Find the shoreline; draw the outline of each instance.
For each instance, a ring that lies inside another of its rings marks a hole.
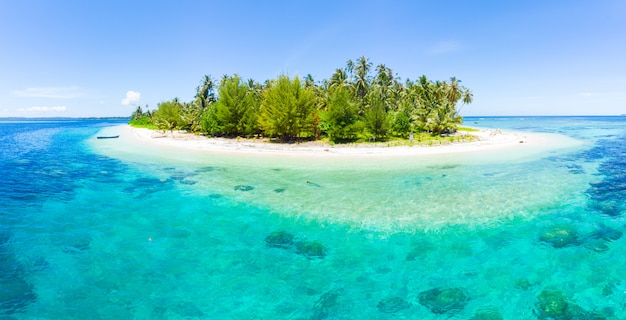
[[[245,139],[209,138],[179,131],[169,132],[163,132],[142,128],[136,128],[129,125],[123,125],[126,132],[138,140],[157,146],[165,146],[197,151],[234,154],[268,154],[317,156],[326,157],[349,156],[408,156],[437,155],[480,152],[489,150],[498,151],[514,149],[519,150],[539,146],[564,136],[557,135],[520,132],[501,131],[500,129],[481,129],[475,132],[463,132],[475,137],[473,141],[453,142],[441,145],[416,145],[391,146],[362,144],[334,145],[317,141],[291,144],[275,143],[260,139]]]

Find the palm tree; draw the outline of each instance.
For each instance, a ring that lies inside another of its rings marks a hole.
[[[473,94],[470,90],[466,88],[463,92],[462,98],[462,102],[465,104],[469,104],[473,102]]]
[[[329,81],[330,87],[333,88],[340,87],[346,85],[347,85],[348,77],[346,71],[343,69],[341,69],[337,68],[331,77]]]
[[[132,120],[138,120],[142,118],[143,116],[143,111],[141,107],[142,106],[138,106],[135,112],[133,113]]]
[[[352,75],[354,71],[355,67],[355,63],[351,59],[346,62],[346,72],[348,75]]]
[[[369,90],[370,82],[368,74],[372,66],[372,63],[368,61],[367,57],[361,56],[357,61],[354,67],[356,72],[355,74],[354,91],[355,95],[359,100],[363,101]]]
[[[203,110],[211,103],[216,102],[214,82],[210,75],[205,75],[202,79],[200,84],[196,90],[197,92],[196,97],[200,102],[200,106]]]
[[[458,101],[460,100],[462,93],[462,88],[460,85],[461,80],[459,80],[455,77],[451,77],[450,79],[450,83],[448,84],[447,85],[446,89],[446,93],[448,101],[449,102],[454,105]]]
[[[399,82],[398,78],[394,75],[392,70],[384,65],[385,64],[381,64],[376,67],[377,74],[374,81],[374,85],[378,88],[377,89],[385,104],[387,111],[397,111],[400,97],[403,90],[402,84]]]
[[[383,86],[391,86],[393,79],[393,74],[390,68],[386,67],[385,64],[379,64],[376,68],[377,75],[376,76],[376,84]]]
[[[463,105],[459,108],[458,112],[459,114],[465,104],[471,104],[473,101],[473,93],[469,90],[471,89],[464,88],[462,95],[461,100],[463,103]]]
[[[309,88],[314,88],[315,86],[315,82],[313,77],[311,74],[307,74],[304,78],[304,84],[303,82],[304,87]]]

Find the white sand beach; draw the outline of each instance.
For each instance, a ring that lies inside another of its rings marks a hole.
[[[100,135],[120,135],[119,139],[112,141],[94,140],[93,146],[101,152],[110,156],[127,158],[167,158],[175,161],[180,160],[204,162],[208,157],[214,160],[220,159],[225,163],[247,163],[251,161],[259,166],[264,165],[272,166],[278,162],[289,164],[292,159],[299,159],[293,163],[315,167],[326,167],[331,160],[334,166],[341,163],[348,168],[355,165],[377,167],[384,164],[378,160],[385,159],[385,166],[414,165],[417,158],[421,164],[461,160],[485,163],[516,161],[526,159],[531,160],[557,151],[580,147],[583,142],[563,135],[542,133],[515,132],[496,129],[482,129],[478,131],[463,133],[475,135],[473,141],[457,142],[440,145],[404,145],[360,143],[331,145],[320,141],[290,144],[269,142],[265,139],[244,139],[210,138],[178,131],[166,132],[132,127],[128,125],[121,125],[101,129]]]
[[[550,142],[562,136],[531,133],[509,132],[497,129],[491,130],[484,129],[474,132],[464,132],[463,134],[474,135],[473,141],[456,142],[438,145],[406,145],[396,146],[383,143],[373,144],[341,144],[331,145],[327,143],[317,142],[291,143],[290,144],[269,142],[265,139],[245,139],[209,138],[179,131],[167,132],[132,127],[128,126],[128,132],[138,139],[156,145],[169,146],[188,149],[232,153],[262,153],[319,156],[329,156],[346,155],[357,156],[382,155],[386,156],[403,155],[429,155],[476,152],[485,150],[530,148]]]

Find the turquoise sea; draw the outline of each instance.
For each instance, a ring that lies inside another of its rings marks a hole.
[[[123,121],[82,120],[0,121],[0,319],[626,319],[626,128],[626,117],[466,117],[466,126],[546,134],[560,142],[532,149],[427,156],[328,158],[196,152],[143,145],[124,135]],[[97,134],[123,132],[119,139],[97,140]]]

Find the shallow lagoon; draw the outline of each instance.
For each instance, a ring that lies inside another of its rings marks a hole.
[[[99,129],[113,130],[109,122],[3,124],[2,171],[7,178],[0,191],[3,204],[0,246],[3,289],[2,312],[16,318],[139,318],[303,319],[492,318],[516,319],[625,318],[626,274],[621,267],[626,259],[623,241],[624,164],[621,156],[626,150],[626,118],[541,117],[537,118],[466,118],[466,124],[483,127],[556,133],[580,140],[580,144],[528,154],[435,156],[416,159],[327,161],[281,157],[239,157],[165,152],[145,146],[140,149],[94,139]]]

